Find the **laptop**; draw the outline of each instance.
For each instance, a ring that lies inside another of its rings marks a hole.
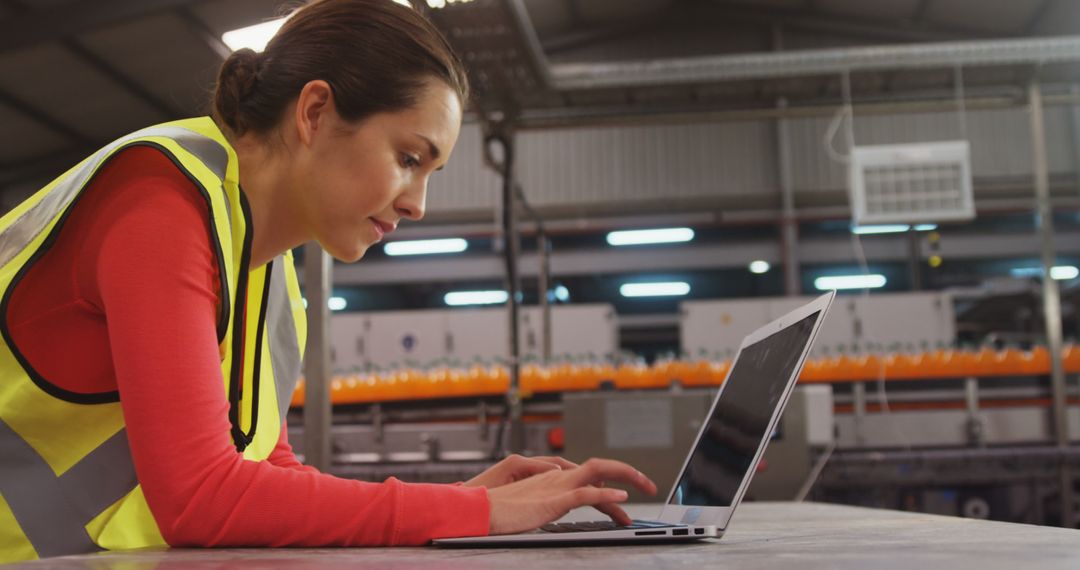
[[[726,379],[713,401],[709,414],[685,460],[660,514],[655,520],[635,520],[630,526],[617,526],[611,521],[579,523],[554,523],[530,532],[506,535],[436,539],[433,544],[444,547],[489,547],[588,544],[634,544],[658,542],[685,542],[722,536],[735,510],[745,493],[775,429],[827,311],[835,297],[835,290],[767,324],[745,337]]]

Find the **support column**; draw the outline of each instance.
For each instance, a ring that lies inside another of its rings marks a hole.
[[[519,266],[520,246],[516,207],[516,186],[514,176],[514,136],[512,128],[504,120],[490,125],[491,133],[485,138],[485,150],[489,161],[502,175],[502,227],[504,247],[504,260],[508,297],[509,384],[506,395],[509,435],[508,452],[521,453],[524,449],[524,431],[522,419],[523,407],[520,390],[520,298],[521,294]],[[500,148],[501,160],[494,157],[495,146]]]
[[[781,258],[783,267],[785,292],[786,296],[797,296],[801,294],[801,285],[798,255],[798,224],[795,206],[794,187],[792,172],[789,124],[785,111],[788,106],[787,98],[781,97],[776,102],[781,115],[776,122],[777,164],[781,198]],[[774,51],[782,51],[784,47],[782,25],[776,24],[772,31],[772,46]]]
[[[789,130],[789,119],[779,118],[776,123],[777,150],[779,178],[782,201],[781,228],[782,261],[784,274],[785,294],[789,296],[797,296],[801,294],[800,270],[798,256],[798,223],[795,206],[794,186],[791,168],[791,156]],[[781,97],[776,105],[782,110],[787,108],[787,100]]]
[[[304,428],[304,449],[305,463],[324,472],[328,471],[331,465],[330,427],[331,421],[330,388],[330,364],[329,313],[328,304],[331,288],[331,258],[317,242],[311,242],[305,245],[304,256],[305,279],[304,283],[305,295],[308,303],[307,310],[308,331],[304,363],[305,383]]]
[[[1029,85],[1029,97],[1037,223],[1041,239],[1042,279],[1045,327],[1051,364],[1052,412],[1052,426],[1058,448],[1063,452],[1060,458],[1059,479],[1063,526],[1071,526],[1074,519],[1072,476],[1064,451],[1069,447],[1069,438],[1067,416],[1067,397],[1065,377],[1062,360],[1062,331],[1060,293],[1057,282],[1051,278],[1051,269],[1055,263],[1056,256],[1053,241],[1053,222],[1048,179],[1048,171],[1041,89],[1036,81]]]

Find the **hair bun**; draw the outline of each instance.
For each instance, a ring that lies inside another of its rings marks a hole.
[[[214,100],[214,105],[217,116],[235,133],[241,134],[247,130],[247,126],[242,119],[243,115],[240,110],[245,100],[249,98],[255,90],[258,81],[262,58],[260,54],[248,48],[243,48],[232,53],[222,65],[219,73],[218,84]]]

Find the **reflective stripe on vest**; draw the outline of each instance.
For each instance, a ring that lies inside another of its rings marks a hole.
[[[269,324],[267,332],[274,357],[271,361],[275,383],[279,417],[285,419],[301,369],[301,351],[288,288],[287,264],[292,265],[291,257],[286,259],[279,258],[273,262],[270,283],[269,305],[267,309],[266,319]]]
[[[217,142],[189,130],[176,127],[151,127],[118,139],[82,162],[79,171],[73,174],[59,187],[50,192],[12,224],[0,233],[0,266],[4,266],[57,215],[68,206],[97,170],[97,166],[103,157],[109,156],[113,151],[135,140],[147,137],[157,137],[170,138],[205,164],[219,179],[224,180],[228,154]]]
[[[44,557],[99,550],[84,527],[93,517],[132,491],[137,484],[127,440],[126,431],[122,429],[60,476],[56,477],[50,466],[15,432],[0,419],[0,454],[7,465],[0,472],[0,493],[7,502],[20,527],[40,557]],[[117,477],[116,472],[130,473],[130,477]]]

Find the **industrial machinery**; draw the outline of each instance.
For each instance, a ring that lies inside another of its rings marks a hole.
[[[1078,466],[1080,448],[1052,446],[1048,350],[1009,343],[959,348],[952,293],[842,297],[827,321],[749,493],[753,499],[813,499],[1036,523],[1062,524],[1058,479],[1062,466]],[[391,475],[412,481],[449,482],[465,480],[500,458],[508,432],[505,399],[510,373],[489,345],[503,345],[497,309],[488,325],[483,310],[457,311],[471,321],[467,332],[454,332],[451,316],[420,313],[342,316],[334,344],[339,364],[333,383],[332,472],[375,481]],[[711,394],[723,381],[741,336],[798,299],[683,303],[681,318],[684,358],[661,359],[649,364],[617,351],[617,320],[608,306],[556,307],[554,350],[563,357],[545,363],[535,355],[522,366],[520,379],[524,448],[528,454],[560,454],[576,461],[600,455],[628,461],[650,475],[662,487],[670,482],[705,415]],[[402,332],[423,329],[440,349],[443,335],[454,334],[455,364],[444,352],[431,355],[427,368],[403,356]],[[387,361],[342,362],[344,349],[359,343],[369,350],[385,340]],[[1080,346],[1066,345],[1063,366],[1069,375],[1080,374]],[[1071,434],[1080,433],[1080,395],[1072,392],[1068,409]],[[466,353],[456,335],[476,335],[473,346],[493,352]],[[523,354],[532,353],[527,308],[522,323]],[[302,388],[294,398],[294,415],[305,401]],[[291,430],[298,453],[303,450],[297,427]]]

